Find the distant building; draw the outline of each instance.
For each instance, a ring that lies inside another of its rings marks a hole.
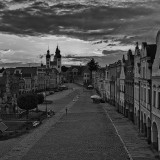
[[[47,82],[45,83],[49,84],[50,78],[51,76],[52,78],[52,80],[55,79],[53,78],[55,75],[56,73],[56,80],[57,86],[62,83],[61,72],[61,66],[62,68],[61,64],[62,66],[61,57],[60,51],[58,47],[59,46],[57,46],[53,60],[52,62],[51,57],[51,55],[49,49],[47,50],[46,59],[46,66],[42,66],[42,68],[46,67],[46,69],[50,69],[45,71],[47,71],[45,76],[46,78],[48,77],[47,74],[50,74],[50,77],[49,77]],[[57,72],[55,71],[56,69],[57,71]],[[54,72],[53,70],[54,68]],[[52,83],[54,82],[52,81]]]
[[[112,63],[114,64],[110,64],[109,67],[109,72],[110,86],[110,103],[113,105],[115,105],[115,100],[116,96],[115,98],[116,92],[116,63]]]
[[[110,81],[109,76],[110,78],[109,73],[109,66],[106,66],[106,68],[105,73],[106,71],[105,76],[105,89],[106,97],[105,99],[108,103],[110,99]]]
[[[83,71],[82,74],[83,72],[83,83],[85,86],[89,86],[87,85],[91,84],[91,72],[87,66],[86,66]]]
[[[66,78],[66,81],[70,83],[76,83],[83,84],[83,80],[84,76],[83,77],[83,72],[86,67],[87,66],[77,65],[73,65],[69,67],[68,68],[65,74]]]

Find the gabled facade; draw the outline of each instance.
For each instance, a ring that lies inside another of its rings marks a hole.
[[[134,67],[134,55],[133,55],[131,50],[129,50],[127,54],[127,59],[125,65],[125,69],[126,73],[125,78],[125,116],[129,118],[132,121],[134,121],[134,69],[133,71]]]
[[[70,66],[66,72],[66,81],[68,81],[70,83],[74,82],[75,83],[83,84],[83,71],[85,70],[86,66],[78,65],[80,66],[76,65],[71,65],[73,66]]]
[[[83,83],[85,86],[89,86],[87,85],[91,84],[91,72],[87,66],[86,66],[83,71]]]
[[[125,63],[125,58],[123,55],[123,59],[121,61],[121,65],[120,78],[119,79],[120,85],[119,89],[120,93],[119,106],[118,111],[123,114],[124,114],[124,110],[125,98],[124,100],[125,96],[125,93],[124,95],[125,91],[125,67],[124,69]]]
[[[106,97],[105,83],[105,77],[106,67],[102,68],[99,68],[98,71],[98,89],[99,93],[103,99],[104,101]]]
[[[140,77],[140,130],[144,135],[150,139],[150,129],[149,131],[151,124],[151,87],[151,83],[152,65],[155,57],[157,45],[155,44],[148,44],[145,42],[143,42],[140,54],[141,54],[140,63],[141,70]]]
[[[152,100],[152,105],[151,112],[152,110],[151,125],[151,141],[153,146],[159,151],[160,151],[160,30],[157,34],[156,41],[157,48],[155,57],[154,62],[152,68]]]
[[[116,88],[115,95],[115,105],[118,111],[119,111],[120,96],[120,79],[121,65],[121,61],[120,60],[116,62],[116,85],[115,90]]]
[[[110,86],[109,84],[110,88],[110,102],[112,105],[116,105],[115,104],[116,95],[115,97],[116,94],[116,63],[112,63],[114,64],[110,64],[109,67],[109,72]]]
[[[140,62],[141,55],[140,54],[140,49],[138,45],[138,41],[136,44],[134,58],[134,121],[135,125],[137,125],[139,129],[140,125],[140,73],[141,69]]]

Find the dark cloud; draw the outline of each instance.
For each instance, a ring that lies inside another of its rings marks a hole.
[[[85,64],[89,61],[92,59],[90,58],[94,58],[96,62],[99,62],[97,63],[101,66],[106,66],[107,63],[107,65],[113,63],[114,63],[114,62],[119,60],[122,59],[123,55],[124,54],[116,54],[114,55],[110,54],[106,56],[96,56],[88,57],[90,56],[86,57],[74,57],[69,59],[70,61],[75,62],[81,62]],[[126,54],[125,52],[124,55]]]
[[[114,34],[121,33],[119,32],[130,25],[133,25],[138,17],[143,16],[147,16],[155,12],[153,9],[140,6],[134,7],[132,6],[123,8],[119,7],[103,6],[89,6],[76,3],[65,3],[67,4],[62,3],[54,5],[49,6],[47,2],[42,1],[33,3],[26,8],[22,8],[15,10],[5,10],[1,12],[2,18],[0,26],[0,32],[7,32],[12,34],[27,35],[36,35],[34,36],[48,34],[61,35],[65,35],[82,39],[87,40],[92,40],[97,39],[109,34]],[[17,3],[21,1],[18,0],[13,0]],[[136,19],[132,22],[130,22],[131,19]],[[123,18],[126,21],[122,21]]]
[[[15,3],[23,3],[26,2],[24,3],[28,2],[32,2],[34,0],[13,0],[10,2]]]
[[[159,8],[158,2],[146,3],[139,2],[135,4],[131,2],[125,3],[125,7],[113,6],[110,5],[106,6],[101,5],[97,5],[74,3],[64,3],[57,1],[57,3],[51,5],[45,1],[23,0],[12,0],[12,4],[25,4],[29,4],[25,8],[21,8],[13,10],[6,9],[7,4],[0,2],[0,8],[4,9],[0,13],[1,22],[0,25],[0,32],[12,34],[16,34],[22,36],[33,35],[31,36],[55,35],[64,35],[85,40],[94,41],[94,45],[103,43],[107,43],[107,45],[113,47],[117,45],[121,45],[121,46],[133,44],[137,41],[145,41],[146,34],[149,39],[154,41],[154,37],[153,32],[148,33],[155,24],[159,26],[160,22],[158,17],[156,18],[158,8]],[[125,52],[121,51],[111,51],[103,50],[102,53],[104,56],[115,55],[118,53],[121,55]],[[77,61],[81,59],[81,61],[85,60],[85,57],[78,57],[75,55],[66,57],[67,59],[72,58]],[[116,36],[120,34],[124,36],[118,38]],[[155,11],[154,5],[156,4],[157,8]],[[111,43],[117,41],[120,43]]]
[[[7,7],[5,3],[4,2],[0,2],[0,9],[5,9]]]
[[[113,51],[104,50],[103,49],[102,54],[108,56],[106,55],[111,55],[120,54],[118,55],[122,54],[126,54],[126,51],[119,50]]]

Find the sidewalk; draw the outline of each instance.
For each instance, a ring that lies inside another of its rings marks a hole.
[[[158,155],[158,151],[157,153],[154,153],[151,149],[150,145],[147,142],[144,137],[140,136],[137,129],[135,125],[121,114],[117,112],[115,107],[109,104],[101,104],[106,112],[106,113],[110,118],[118,132],[119,135],[122,139],[133,160],[156,160],[156,158],[154,158]]]

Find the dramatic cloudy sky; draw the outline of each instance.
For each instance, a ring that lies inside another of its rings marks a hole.
[[[4,0],[0,2],[0,64],[8,64],[6,63],[14,64],[37,63],[46,60],[39,55],[45,55],[48,47],[53,55],[58,43],[63,59],[63,64],[73,64],[86,63],[92,56],[103,66],[122,58],[122,54],[126,54],[127,49],[131,49],[134,51],[135,42],[137,41],[141,44],[142,41],[146,41],[149,43],[155,43],[155,40],[157,32],[160,28],[160,0]]]

